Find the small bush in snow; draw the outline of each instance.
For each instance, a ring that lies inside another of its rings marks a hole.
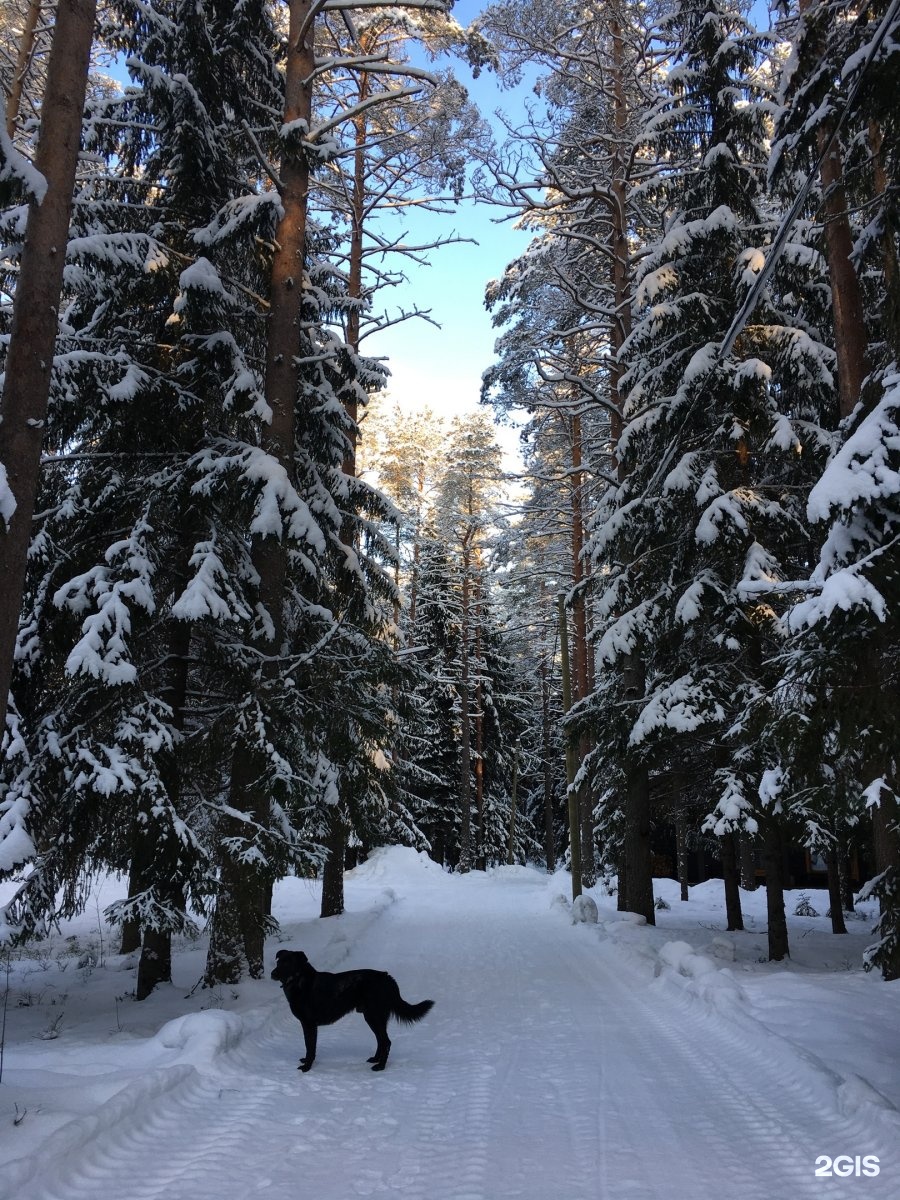
[[[670,910],[671,908],[670,904],[661,897],[657,897],[654,906],[656,910]]]
[[[812,905],[808,894],[802,891],[794,911],[794,916],[811,917],[818,917],[819,913]]]

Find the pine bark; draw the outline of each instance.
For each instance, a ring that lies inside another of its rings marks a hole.
[[[476,865],[479,870],[486,870],[484,813],[484,703],[481,665],[482,657],[482,615],[480,581],[476,580],[476,597],[475,660],[478,665],[478,673],[475,683],[475,709],[474,713],[475,751],[474,761],[476,829]]]
[[[519,763],[520,749],[518,739],[515,744],[511,783],[510,810],[507,852],[507,865],[511,866],[515,863],[517,845],[516,838]]]
[[[649,779],[646,771],[633,771],[629,777],[626,798],[624,853],[626,869],[626,906],[628,911],[642,914],[650,925],[656,924],[652,882],[652,863],[650,841],[651,809]]]
[[[41,0],[30,0],[26,13],[16,55],[16,60],[9,93],[6,104],[6,128],[8,137],[12,140],[17,129],[26,79],[35,49],[37,27],[41,12]]]
[[[843,418],[850,414],[859,400],[867,369],[868,340],[861,289],[852,259],[853,239],[849,221],[840,145],[837,138],[820,166],[820,178],[822,189],[826,255],[831,286],[835,341],[838,371],[839,415]],[[821,155],[833,132],[832,123],[826,123],[817,130],[817,144]],[[810,10],[816,0],[800,0],[799,11],[804,13]]]
[[[683,813],[679,811],[675,818],[676,841],[677,873],[680,886],[680,901],[689,902],[688,863],[687,836],[687,822]]]
[[[727,832],[720,840],[726,908],[727,931],[743,931],[744,927],[741,904],[740,889],[740,879],[735,842],[735,835]]]
[[[830,850],[826,857],[828,876],[828,887],[832,928],[833,934],[847,934],[846,925],[844,921],[838,853],[834,850]]]
[[[0,736],[5,728],[15,646],[24,589],[27,556],[40,473],[40,459],[48,406],[60,298],[96,11],[95,0],[59,0],[53,37],[34,167],[48,183],[42,202],[30,202],[16,291],[0,409],[0,491],[4,476],[16,506],[7,523],[0,515]]]
[[[896,897],[900,887],[900,808],[892,795],[882,790],[879,802],[872,810],[874,854],[876,874],[887,874],[891,889],[881,900],[882,920],[900,920],[900,903]],[[890,981],[900,978],[900,944],[892,960],[882,962],[883,979]]]
[[[334,815],[331,820],[326,842],[327,855],[323,869],[320,914],[322,918],[339,915],[344,912],[344,867],[346,848],[346,830],[338,815]]]
[[[617,911],[629,911],[627,896],[627,867],[625,857],[624,844],[618,855],[617,870]]]
[[[573,901],[582,893],[581,859],[580,854],[581,844],[578,799],[573,786],[577,770],[576,749],[570,736],[565,734],[565,746],[571,880]],[[558,609],[563,711],[564,718],[572,707],[572,693],[568,629],[564,593],[558,595]]]
[[[824,196],[825,234],[835,330],[835,347],[837,355],[839,410],[842,418],[848,416],[859,401],[867,371],[868,338],[864,318],[864,309],[860,285],[852,259],[853,240],[849,222],[840,148],[837,139],[821,165],[820,174]],[[820,148],[827,141],[830,131],[824,129],[819,132]]]
[[[139,924],[136,920],[129,920],[122,923],[119,955],[129,955],[141,948],[142,936]],[[132,899],[140,891],[133,863],[129,873],[129,881],[128,898]]]
[[[572,610],[572,675],[574,699],[576,703],[586,699],[590,691],[587,616],[583,586],[584,582],[583,552],[584,548],[583,487],[584,481],[582,467],[583,454],[581,421],[579,416],[573,415],[570,421],[571,446],[571,546],[573,595]],[[593,825],[593,797],[589,783],[585,780],[579,789],[577,799],[579,816],[581,876],[583,887],[592,887],[596,882]],[[578,746],[579,765],[583,763],[591,749],[590,738],[582,733]]]
[[[881,314],[884,329],[891,353],[895,359],[900,359],[900,269],[894,231],[887,220],[883,220],[880,241],[884,293]],[[885,158],[884,137],[882,129],[875,121],[869,121],[869,139],[872,155],[874,194],[882,201],[888,190],[889,181]]]
[[[469,691],[470,583],[470,538],[468,534],[464,537],[462,560],[462,602],[460,646],[460,774],[459,785],[460,807],[460,849],[458,867],[459,873],[467,873],[472,868],[471,807],[471,733]]]
[[[620,353],[631,330],[631,271],[627,214],[627,140],[628,112],[624,37],[618,20],[613,14],[610,25],[612,56],[611,76],[616,137],[622,152],[615,151],[611,187],[614,200],[610,212],[612,227],[611,283],[614,301],[614,315],[610,332],[612,354],[610,371],[611,441],[616,446],[622,432],[622,400],[620,389],[623,370]],[[650,786],[647,768],[636,755],[628,754],[625,761],[623,861],[625,869],[625,905],[627,910],[642,913],[650,924],[655,924],[652,883],[652,862],[650,846]],[[644,667],[638,655],[632,654],[626,658],[622,672],[624,699],[636,716],[644,697]],[[625,477],[621,461],[618,467],[620,477]],[[620,877],[619,897],[623,891]]]
[[[739,847],[741,886],[745,891],[755,891],[758,885],[756,877],[755,848],[748,836],[739,834]]]
[[[138,1001],[145,999],[149,996],[158,984],[172,981],[172,961],[171,934],[170,930],[148,929],[143,932],[141,954],[137,976],[135,996]]]
[[[839,869],[843,912],[855,912],[855,901],[852,883],[850,853],[845,849],[840,849],[838,857],[838,863]]]
[[[363,295],[363,248],[366,190],[365,146],[367,135],[366,114],[361,112],[354,120],[354,141],[353,177],[350,208],[350,241],[347,286],[347,294],[351,304],[346,321],[346,338],[348,346],[355,352],[359,351],[361,326],[361,307]],[[323,871],[320,917],[324,918],[341,914],[344,910],[344,891],[343,880],[347,849],[347,829],[339,814],[333,814],[325,842],[326,856]],[[348,394],[343,405],[348,418],[346,434],[348,442],[342,466],[345,476],[355,476],[358,439],[358,404],[352,394]],[[361,76],[358,99],[361,103],[368,97],[369,77],[365,73]],[[353,531],[346,522],[342,531],[342,540],[353,541]],[[399,611],[395,611],[395,626],[399,618]]]
[[[768,953],[770,961],[780,961],[789,956],[789,945],[784,903],[784,854],[782,833],[779,825],[775,819],[769,819],[766,824],[764,835],[764,858],[766,878],[768,933]]]
[[[545,859],[548,872],[553,873],[556,868],[555,835],[553,805],[553,787],[550,700],[550,690],[546,657],[542,655],[540,666],[542,709],[543,806],[544,812],[544,827]]]

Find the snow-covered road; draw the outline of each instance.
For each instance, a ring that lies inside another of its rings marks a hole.
[[[242,1200],[246,1196],[329,1200],[373,1196],[413,1200],[719,1200],[800,1200],[825,1197],[896,1198],[899,1156],[893,1111],[875,1122],[865,1109],[840,1112],[828,1071],[742,1014],[720,1011],[654,976],[628,944],[595,926],[573,925],[531,871],[461,879],[432,870],[410,887],[387,890],[375,867],[347,893],[357,914],[331,922],[283,920],[290,946],[305,949],[320,970],[370,966],[392,971],[406,1000],[435,999],[427,1019],[413,1028],[392,1026],[393,1048],[387,1072],[373,1075],[364,1062],[373,1049],[372,1035],[357,1015],[320,1032],[318,1057],[311,1074],[297,1072],[302,1035],[274,983],[270,1002],[241,1017],[220,1010],[194,1014],[162,1032],[164,1052],[97,1110],[56,1131],[42,1153],[10,1164],[11,1193],[37,1200]],[[815,1161],[820,1155],[877,1155],[883,1168],[878,1177],[816,1178]]]

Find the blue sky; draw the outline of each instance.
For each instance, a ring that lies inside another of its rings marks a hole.
[[[427,405],[439,413],[453,414],[478,404],[481,374],[493,362],[493,346],[497,333],[484,306],[485,284],[501,275],[507,263],[525,250],[530,236],[513,228],[509,222],[497,223],[498,210],[464,200],[452,216],[410,211],[403,221],[412,244],[454,234],[473,241],[442,247],[429,255],[430,265],[408,268],[409,282],[383,297],[391,309],[429,309],[440,330],[423,320],[413,320],[367,339],[366,352],[387,357],[392,374],[388,392],[405,407]],[[501,90],[495,74],[485,71],[475,80],[467,63],[448,60],[439,64],[451,66],[487,120],[498,108],[511,112],[522,104],[518,93]],[[458,0],[452,12],[459,24],[467,26],[485,6],[482,0]]]
[[[388,392],[405,407],[427,405],[436,411],[452,414],[477,405],[482,372],[492,363],[496,331],[484,306],[485,283],[500,276],[508,262],[524,251],[531,237],[508,222],[497,224],[497,210],[465,200],[453,216],[414,212],[405,221],[413,245],[455,232],[478,243],[448,246],[431,253],[428,267],[409,266],[409,283],[394,290],[384,301],[391,309],[428,308],[441,329],[417,319],[368,338],[364,347],[367,353],[387,358],[392,374]],[[485,71],[474,81],[467,63],[447,59],[438,65],[452,67],[487,120],[499,109],[513,115],[522,112],[530,84],[511,90],[502,90],[494,73]],[[452,15],[462,26],[469,26],[490,0],[457,0]],[[754,0],[751,17],[764,29],[769,23],[765,0]],[[505,448],[511,451],[517,439],[509,430],[500,435]],[[499,141],[503,136],[493,123]]]

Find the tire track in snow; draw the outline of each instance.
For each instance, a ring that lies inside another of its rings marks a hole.
[[[814,1176],[815,1159],[822,1154],[878,1154],[881,1162],[890,1168],[896,1156],[896,1146],[862,1119],[844,1117],[831,1109],[824,1078],[818,1078],[799,1052],[785,1054],[783,1040],[766,1040],[760,1031],[732,1026],[723,1019],[715,1022],[717,1049],[715,1057],[701,1044],[702,1072],[709,1089],[717,1084],[717,1093],[735,1130],[745,1130],[767,1155],[759,1160],[782,1182],[783,1193],[792,1197],[810,1196],[811,1200],[850,1195],[850,1188],[863,1186],[867,1200],[896,1199],[897,1187],[886,1177],[861,1180],[821,1179]],[[691,1018],[681,1010],[677,1021],[670,1010],[655,1009],[652,1017],[673,1045],[679,1041],[685,1053],[696,1056],[695,1039],[688,1041]],[[760,1168],[757,1164],[752,1176],[758,1180]]]
[[[539,888],[473,877],[453,883],[452,904],[447,904],[447,881],[391,908],[388,917],[345,944],[326,943],[330,967],[374,966],[395,973],[407,1000],[434,997],[437,1006],[420,1026],[397,1027],[388,1072],[373,1075],[363,1063],[372,1050],[370,1033],[358,1017],[321,1031],[316,1068],[306,1076],[295,1071],[302,1044],[300,1031],[279,994],[265,1019],[228,1052],[180,1075],[174,1087],[122,1103],[119,1120],[85,1126],[85,1141],[62,1166],[48,1167],[27,1189],[31,1200],[244,1200],[245,1195],[353,1200],[354,1196],[415,1200],[713,1200],[732,1194],[744,1200],[881,1200],[891,1194],[888,1178],[826,1181],[812,1176],[816,1154],[872,1153],[863,1124],[829,1112],[813,1075],[779,1046],[774,1063],[763,1036],[650,984],[591,929],[567,926]]]
[[[633,1107],[641,1132],[636,1138],[616,1119],[615,1088],[606,1103],[607,1139],[613,1154],[606,1156],[601,1196],[624,1197],[718,1196],[728,1194],[796,1200],[848,1196],[853,1185],[864,1187],[867,1200],[897,1196],[888,1178],[827,1181],[814,1177],[815,1158],[821,1153],[881,1153],[881,1163],[892,1164],[890,1143],[874,1144],[872,1132],[860,1121],[847,1121],[829,1110],[821,1082],[799,1056],[775,1052],[762,1032],[704,1012],[677,993],[652,989],[601,942],[570,965],[603,999],[608,1018],[601,1024],[608,1068],[616,1079],[640,1076],[646,1088]],[[667,1185],[658,1191],[634,1178],[633,1161],[646,1154],[648,1143],[666,1167]],[[683,1149],[689,1136],[703,1156],[699,1160]],[[607,969],[601,985],[595,980],[604,965]],[[594,952],[600,967],[591,965]]]
[[[164,1094],[144,1106],[128,1120],[111,1125],[92,1139],[72,1162],[60,1164],[45,1182],[38,1180],[28,1192],[36,1200],[91,1200],[104,1195],[130,1200],[154,1200],[239,1194],[221,1185],[222,1165],[234,1160],[235,1148],[250,1144],[267,1115],[273,1093],[285,1090],[258,1077],[239,1087],[240,1078],[217,1072],[209,1075],[196,1072],[187,1085]],[[202,1137],[185,1138],[184,1131],[198,1127]],[[240,1168],[232,1174],[235,1181],[241,1178]],[[252,1180],[244,1185],[252,1195]]]
[[[183,1130],[195,1126],[197,1112],[210,1111],[210,1124],[221,1125],[226,1146],[225,1161],[234,1154],[235,1131],[263,1120],[277,1128],[278,1111],[264,1111],[269,1082],[261,1079],[248,1091],[245,1070],[267,1057],[273,1078],[283,1073],[286,1060],[294,1070],[302,1048],[302,1034],[280,997],[272,1003],[272,1014],[258,1029],[248,1033],[233,1051],[197,1068],[184,1062],[138,1075],[90,1115],[74,1119],[52,1134],[40,1153],[6,1163],[0,1186],[0,1200],[18,1200],[27,1185],[29,1200],[74,1200],[83,1194],[93,1200],[102,1190],[102,1181],[114,1178],[118,1163],[129,1165],[122,1183],[109,1189],[115,1200],[153,1200],[160,1195],[177,1200],[183,1193],[169,1181],[194,1175],[194,1164],[208,1159],[219,1186],[188,1185],[184,1199],[209,1195],[221,1200],[233,1195],[241,1199],[259,1186],[259,1175],[249,1175],[246,1184],[221,1179],[223,1158],[220,1134],[212,1128],[207,1136],[208,1149],[193,1141],[182,1154]],[[367,909],[328,925],[328,939],[320,951],[333,965],[341,962],[351,951],[351,938],[366,935],[398,898],[392,888],[382,887],[371,896]],[[135,1167],[146,1153],[149,1174]],[[230,1095],[241,1099],[230,1106],[221,1102]],[[165,1167],[160,1167],[160,1146],[164,1147]],[[280,1088],[292,1095],[286,1081]]]

